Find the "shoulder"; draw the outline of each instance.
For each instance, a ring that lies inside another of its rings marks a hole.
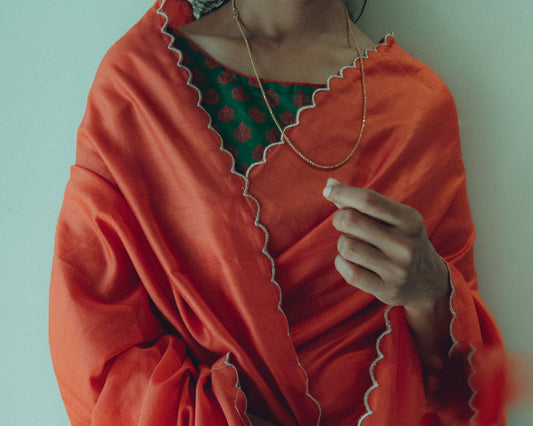
[[[110,70],[125,69],[132,69],[133,62],[148,62],[154,60],[159,53],[167,50],[170,40],[170,34],[166,31],[169,26],[169,19],[166,15],[162,13],[160,8],[155,4],[123,35],[108,49],[101,62],[98,69],[97,78],[109,75]]]
[[[434,69],[426,63],[410,54],[399,45],[394,35],[389,34],[373,49],[367,51],[367,57],[366,68],[368,76],[367,83],[380,92],[380,99],[387,104],[399,106],[403,109],[418,111],[426,111],[426,113],[443,113],[446,117],[456,120],[456,109],[453,97],[447,85]]]
[[[180,15],[175,10],[169,16],[170,10],[164,10],[156,2],[141,18],[138,22],[134,25],[110,47],[102,59],[98,67],[91,90],[91,94],[97,93],[96,102],[105,102],[101,91],[112,92],[114,97],[113,101],[116,102],[142,90],[150,91],[156,89],[155,85],[166,85],[171,81],[175,83],[183,79],[179,72],[176,72],[179,55],[171,47],[173,36],[172,30],[190,21],[191,17],[184,12]]]
[[[126,144],[131,138],[120,138],[122,132],[128,132],[135,128],[142,128],[150,118],[158,122],[163,117],[170,117],[187,108],[191,108],[197,104],[197,93],[188,89],[189,74],[178,66],[179,54],[171,49],[172,35],[165,30],[168,22],[155,5],[125,34],[110,47],[99,65],[88,96],[86,109],[80,128],[84,133],[91,134],[97,144]]]
[[[388,35],[383,42],[390,47],[390,60],[395,63],[398,75],[404,80],[406,85],[410,86],[411,88],[418,87],[421,92],[425,90],[429,92],[437,93],[451,97],[450,91],[443,80],[439,75],[432,67],[422,60],[412,55],[401,47],[393,35]]]

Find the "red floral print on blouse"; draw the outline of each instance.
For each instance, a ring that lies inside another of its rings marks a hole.
[[[259,88],[259,85],[256,78],[254,77],[250,78],[248,78],[248,82],[249,86],[256,88]]]
[[[219,120],[225,123],[229,123],[235,119],[235,110],[227,105],[226,105],[218,112],[217,116],[218,120]]]
[[[274,128],[272,128],[265,133],[265,138],[268,142],[269,144],[279,142],[280,140],[280,135],[278,130]]]
[[[235,80],[236,76],[232,71],[225,69],[218,77],[218,82],[223,85],[227,85]]]
[[[260,110],[256,107],[254,107],[248,111],[249,113],[250,119],[251,117],[253,121],[257,123],[264,123],[266,118],[265,114]]]
[[[247,126],[244,122],[241,122],[237,129],[235,129],[234,134],[235,139],[242,143],[246,142],[247,141],[252,138],[252,129]]]
[[[295,116],[293,115],[291,111],[287,110],[280,114],[279,116],[279,120],[280,124],[284,127],[291,124],[294,124],[295,120]]]
[[[276,93],[275,93],[273,89],[268,89],[270,90],[266,91],[266,95],[271,108],[276,108],[280,103],[279,95]]]
[[[213,59],[207,56],[206,55],[204,62],[204,63],[209,69],[213,69],[220,65],[220,64]]]
[[[244,86],[236,86],[232,91],[232,98],[238,101],[239,102],[244,102],[248,100],[248,94],[245,89]]]
[[[191,83],[198,88],[201,94],[201,105],[210,118],[212,127],[222,138],[223,146],[234,158],[236,171],[244,175],[250,165],[263,160],[263,153],[268,145],[280,142],[280,133],[274,123],[260,91],[258,82],[254,76],[243,75],[227,68],[211,57],[184,36],[177,34],[173,44],[182,54],[183,62],[192,74]],[[265,80],[263,83],[269,103],[282,128],[294,123],[298,109],[310,103],[314,91],[321,86],[315,85],[280,82]]]
[[[192,72],[192,77],[195,82],[196,85],[203,85],[205,81],[205,75],[198,69],[193,69]]]
[[[307,95],[303,89],[300,89],[293,97],[293,102],[295,106],[299,108],[303,106],[308,105],[311,103],[311,97]]]
[[[252,151],[252,156],[255,161],[258,162],[263,160],[264,148],[263,146],[259,145]]]
[[[219,102],[220,98],[220,94],[212,88],[210,88],[205,91],[202,101],[204,103],[207,105],[213,105]]]

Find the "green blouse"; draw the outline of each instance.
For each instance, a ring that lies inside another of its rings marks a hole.
[[[273,121],[263,99],[255,77],[246,76],[228,68],[216,61],[180,32],[174,31],[174,47],[182,52],[182,64],[192,72],[192,84],[198,88],[202,94],[201,105],[211,117],[213,127],[222,137],[224,148],[232,154],[235,160],[235,169],[244,175],[251,164],[263,160],[263,152],[267,146],[280,140],[280,134]],[[311,104],[314,91],[323,86],[313,84],[280,82],[276,81],[262,80],[263,85],[271,106],[282,128],[295,122],[298,109]]]

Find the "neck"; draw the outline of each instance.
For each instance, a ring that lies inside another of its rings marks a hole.
[[[318,35],[326,33],[337,33],[345,28],[345,19],[344,6],[340,0],[233,0],[243,23],[250,37],[264,38],[276,41],[283,41],[295,37]]]

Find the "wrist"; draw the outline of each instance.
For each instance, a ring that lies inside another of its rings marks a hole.
[[[404,305],[405,312],[411,317],[420,318],[426,317],[430,318],[444,311],[448,312],[449,299],[451,291],[450,279],[448,266],[444,260],[439,256],[435,266],[436,273],[432,276],[434,277],[432,285],[428,286],[431,290],[428,291],[423,298],[420,298],[414,302]]]

